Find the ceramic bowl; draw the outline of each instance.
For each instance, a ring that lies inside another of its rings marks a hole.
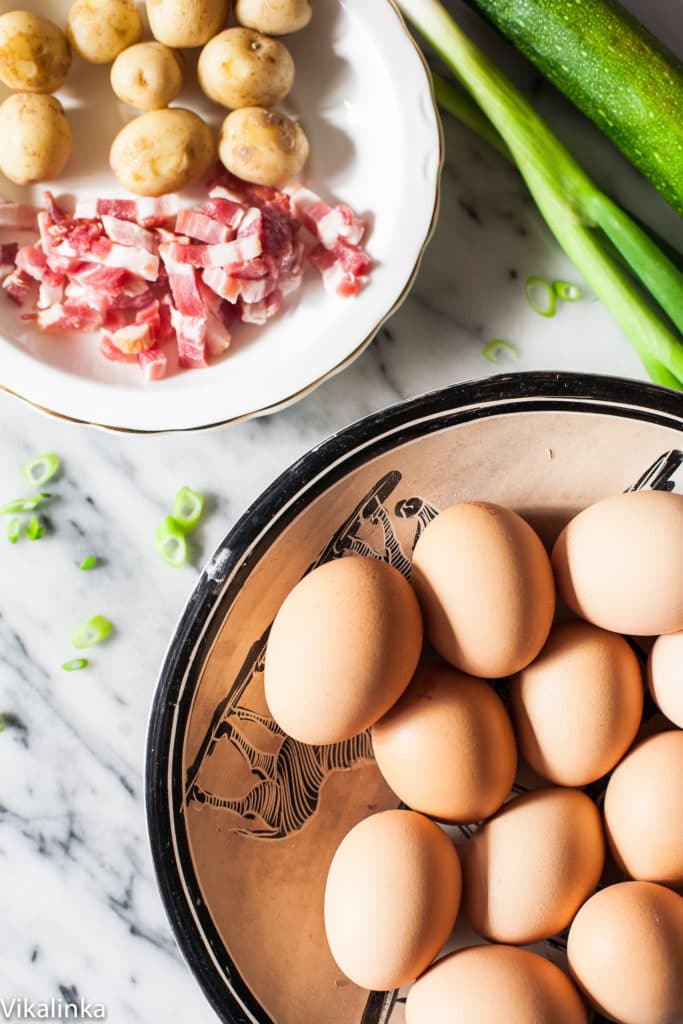
[[[342,836],[370,812],[399,805],[375,768],[368,733],[336,746],[307,748],[284,736],[268,715],[263,688],[264,653],[271,621],[288,592],[309,569],[330,559],[358,553],[385,559],[407,574],[416,537],[438,510],[460,500],[485,499],[512,507],[527,517],[549,544],[572,514],[599,498],[633,488],[683,489],[683,397],[656,387],[607,378],[553,374],[518,374],[449,388],[389,408],[347,428],[310,452],[268,488],[228,535],[206,567],[177,628],[162,671],[152,711],[147,752],[148,823],[160,889],[181,951],[220,1017],[231,1024],[402,1024],[404,992],[368,993],[344,979],[331,958],[324,935],[322,905],[327,867]],[[560,935],[539,949],[562,964],[565,942]],[[450,946],[477,941],[459,925]],[[450,829],[457,845],[466,842],[470,829]]]
[[[101,358],[95,337],[39,333],[2,292],[0,296],[0,387],[47,411],[67,418],[112,428],[145,432],[200,428],[272,411],[293,402],[357,357],[408,292],[435,221],[442,147],[440,125],[424,60],[391,0],[316,0],[314,18],[305,30],[285,39],[296,63],[296,85],[282,108],[300,119],[310,139],[312,154],[304,178],[329,201],[345,201],[369,219],[368,250],[377,264],[369,286],[354,300],[327,295],[317,272],[309,268],[303,289],[288,299],[281,313],[263,329],[239,325],[227,356],[207,370],[180,371],[146,385],[137,366],[112,363]],[[108,166],[109,148],[116,133],[136,112],[118,103],[110,88],[108,66],[92,66],[74,58],[73,70],[59,96],[69,114],[75,137],[74,153],[65,175],[51,186],[60,197],[122,195]],[[187,86],[175,103],[198,111],[217,129],[226,112],[207,100],[196,86]],[[5,198],[40,204],[43,187],[19,188],[3,181]],[[42,0],[39,11],[63,26],[72,0]],[[199,50],[185,51],[188,83],[196,82],[195,67]],[[9,92],[0,85],[0,101]]]

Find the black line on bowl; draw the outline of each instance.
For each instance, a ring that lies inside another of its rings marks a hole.
[[[182,725],[187,719],[200,669],[220,627],[220,611],[226,611],[246,578],[265,551],[308,503],[353,469],[397,446],[397,434],[400,430],[400,445],[460,423],[521,412],[542,410],[584,412],[641,420],[683,431],[683,395],[649,385],[623,379],[559,373],[508,374],[444,389],[384,409],[337,433],[292,465],[250,506],[218,548],[192,594],[170,643],[151,709],[146,754],[146,799],[149,836],[160,892],[180,949],[217,1014],[228,1024],[273,1024],[241,979],[203,903],[183,825],[182,728],[177,735],[172,753],[169,749],[175,720]]]

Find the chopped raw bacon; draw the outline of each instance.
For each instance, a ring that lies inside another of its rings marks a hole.
[[[330,206],[310,190],[298,185],[287,192],[244,182],[225,172],[214,182],[207,199],[197,208],[181,208],[178,197],[80,200],[73,216],[48,192],[45,196],[45,207],[41,212],[0,201],[0,227],[37,229],[40,238],[34,245],[0,245],[0,280],[10,299],[23,306],[33,294],[32,311],[21,315],[46,331],[99,331],[101,356],[114,362],[137,362],[147,381],[159,380],[167,372],[169,346],[175,346],[180,367],[205,367],[231,345],[231,332],[237,322],[261,326],[278,313],[284,298],[300,288],[307,264],[319,269],[326,289],[345,297],[359,293],[374,266],[362,246],[366,225],[347,205]]]
[[[186,209],[179,213],[176,220],[176,233],[213,245],[231,241],[234,237],[234,228],[204,213]]]
[[[161,379],[166,375],[167,367],[167,355],[159,348],[155,346],[138,354],[138,362],[143,372],[145,380],[148,382]]]

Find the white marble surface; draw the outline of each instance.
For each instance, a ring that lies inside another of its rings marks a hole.
[[[520,284],[530,272],[579,281],[545,228],[514,171],[459,126],[448,124],[441,223],[411,297],[357,364],[285,413],[211,433],[162,437],[114,436],[50,420],[1,395],[0,477],[3,500],[23,491],[20,468],[30,456],[46,450],[59,451],[65,467],[49,512],[50,532],[40,543],[0,544],[0,708],[9,723],[0,740],[0,996],[46,1000],[73,992],[106,1005],[112,1024],[192,1021],[197,1024],[215,1019],[175,949],[154,884],[144,822],[142,776],[147,711],[163,652],[201,564],[248,503],[292,460],[334,430],[389,403],[447,383],[489,374],[491,367],[479,354],[484,341],[499,336],[517,344],[521,360],[504,368],[585,370],[643,378],[643,372],[627,341],[590,293],[578,304],[565,306],[552,322],[537,317],[525,304]],[[603,183],[675,241],[681,223],[566,103],[536,83],[538,102]],[[195,565],[174,571],[165,567],[155,554],[154,530],[183,482],[211,495],[210,512],[197,536]],[[88,671],[67,675],[59,666],[70,654],[69,638],[72,627],[96,611],[108,616],[117,626],[111,640],[93,653]],[[682,52],[683,20],[673,16],[678,0],[631,0],[630,4]],[[532,88],[535,77],[485,30],[479,34],[524,85]],[[89,553],[102,559],[94,572],[79,572],[78,563]]]

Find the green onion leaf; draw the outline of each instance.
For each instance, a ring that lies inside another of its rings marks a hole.
[[[6,727],[6,722],[5,717],[1,712],[0,715],[0,733],[4,731]]]
[[[52,496],[48,493],[42,493],[35,497],[15,499],[0,507],[0,515],[15,515],[21,513],[33,511],[44,501],[48,500]]]
[[[548,282],[541,278],[536,276],[529,276],[525,283],[524,289],[528,304],[538,314],[544,317],[549,318],[554,317],[556,310],[556,294],[553,288]]]
[[[60,460],[57,455],[50,453],[46,453],[31,460],[23,467],[22,474],[29,484],[38,487],[42,486],[56,474],[60,466]]]
[[[25,533],[28,539],[33,541],[41,539],[45,532],[44,528],[41,524],[37,516],[33,515],[31,518],[25,529]]]
[[[500,363],[504,361],[504,353],[508,353],[514,358],[519,358],[520,354],[519,350],[512,344],[502,340],[494,339],[485,345],[481,352],[482,356],[489,361],[496,364]]]
[[[15,544],[19,538],[21,530],[21,523],[19,519],[15,517],[8,522],[7,529],[7,538],[10,543]]]
[[[187,486],[183,486],[177,493],[174,502],[173,517],[180,527],[187,533],[191,532],[197,524],[203,512],[204,502],[203,495]]]
[[[96,615],[80,625],[73,631],[71,639],[72,644],[75,648],[80,649],[91,647],[104,641],[110,634],[112,630],[112,623],[107,619],[100,615]]]
[[[552,288],[556,296],[563,301],[574,302],[579,301],[582,297],[582,291],[578,286],[572,283],[560,280],[557,280],[552,282]]]
[[[187,560],[187,543],[184,530],[174,518],[169,516],[164,521],[156,530],[156,543],[158,552],[161,558],[171,567],[179,567],[185,564]]]
[[[80,565],[80,570],[84,571],[88,571],[93,569],[97,564],[97,557],[90,555],[85,558]]]
[[[88,666],[88,660],[84,658],[74,658],[62,664],[62,669],[69,672],[74,671],[80,671]]]

